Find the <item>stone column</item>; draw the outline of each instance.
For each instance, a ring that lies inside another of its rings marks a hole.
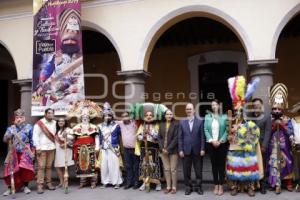
[[[24,110],[25,112],[26,121],[31,124],[35,123],[36,119],[36,118],[31,116],[31,97],[32,79],[21,79],[19,80],[15,80],[11,81],[15,84],[18,84],[20,87],[20,91],[21,97],[20,108]]]
[[[276,59],[274,60],[268,60],[250,61],[248,62],[249,66],[249,74],[251,79],[258,77],[260,78],[260,83],[256,91],[253,96],[253,98],[260,98],[263,100],[266,113],[270,113],[269,96],[270,87],[273,85],[273,73],[275,65],[279,61]]]
[[[129,71],[121,71],[117,72],[117,74],[124,77],[125,93],[125,101],[127,109],[128,107],[128,106],[134,103],[140,103],[145,101],[144,94],[145,96],[145,82],[146,78],[150,76],[150,73],[147,72],[143,70],[131,70]]]

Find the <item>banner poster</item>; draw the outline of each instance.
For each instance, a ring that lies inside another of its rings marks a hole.
[[[32,116],[43,116],[46,108],[53,108],[55,111],[55,115],[66,115],[68,106],[74,102],[81,100],[85,98],[84,89],[84,75],[83,66],[82,45],[81,22],[81,7],[80,0],[33,0],[34,25],[33,38],[33,68],[32,91],[32,105],[31,110]]]

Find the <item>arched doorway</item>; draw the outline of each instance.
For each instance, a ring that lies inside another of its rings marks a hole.
[[[235,33],[224,24],[211,18],[198,16],[180,20],[168,29],[160,36],[155,44],[150,56],[148,67],[148,72],[151,72],[151,77],[147,79],[145,87],[147,96],[146,101],[151,101],[165,104],[174,111],[175,115],[179,118],[185,116],[184,108],[187,102],[191,102],[196,106],[196,110],[201,117],[205,115],[207,110],[210,109],[210,102],[216,98],[223,102],[224,112],[231,108],[232,103],[228,92],[227,79],[238,74],[247,75],[247,54],[244,49],[244,46]],[[205,157],[203,172],[203,181],[212,181],[210,161]],[[183,174],[179,172],[180,178]]]
[[[192,102],[197,106],[200,116],[204,116],[209,108],[210,101],[216,98],[221,100],[224,105],[224,112],[232,107],[227,87],[227,79],[238,74],[246,75],[247,67],[247,57],[242,44],[236,34],[219,21],[205,17],[193,17],[178,22],[172,26],[162,34],[155,44],[149,60],[148,71],[152,74],[146,83],[146,92],[148,96],[148,101],[162,102],[172,106],[174,111],[178,117],[184,116],[184,104],[187,102]]]
[[[6,130],[7,126],[11,124],[13,116],[13,111],[19,107],[20,105],[20,93],[19,91],[20,89],[17,84],[13,84],[12,81],[13,80],[17,79],[17,75],[16,68],[14,62],[14,61],[11,55],[4,45],[3,46],[0,41],[0,89],[1,93],[0,104],[0,131],[1,135],[3,136]],[[1,138],[0,141],[0,151],[2,152],[6,152],[7,150],[7,146],[2,141],[2,137]],[[6,154],[2,154],[0,155],[4,155]]]
[[[289,92],[289,105],[290,107],[300,101],[299,79],[300,69],[299,64],[300,66],[300,26],[299,28],[300,20],[300,13],[296,14],[286,25],[282,31],[279,37],[276,50],[276,56],[279,61],[275,69],[274,74],[274,83],[281,82],[287,85]]]
[[[116,108],[120,109],[123,107],[117,105],[125,100],[118,96],[124,96],[124,88],[120,86],[115,87],[114,83],[120,79],[116,72],[121,70],[120,61],[118,54],[114,46],[108,38],[103,34],[95,30],[88,28],[84,27],[84,30],[82,31],[83,41],[83,54],[84,62],[85,84],[85,90],[86,98],[93,100],[100,103],[109,102],[112,106],[116,106]]]

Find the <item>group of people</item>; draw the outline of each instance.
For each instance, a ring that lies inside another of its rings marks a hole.
[[[79,188],[85,187],[89,183],[91,188],[95,188],[100,177],[102,189],[112,185],[117,190],[122,184],[126,190],[130,188],[149,191],[153,185],[158,192],[162,189],[162,179],[166,182],[165,194],[175,194],[177,190],[177,174],[178,160],[182,159],[185,194],[189,195],[194,191],[202,196],[202,177],[203,157],[207,153],[211,159],[214,187],[212,192],[216,195],[223,195],[225,180],[228,184],[231,196],[246,190],[249,196],[255,196],[255,191],[259,189],[265,195],[267,187],[279,194],[283,186],[289,191],[293,191],[293,180],[296,180],[296,189],[299,193],[300,154],[300,104],[294,106],[293,112],[298,112],[299,116],[291,119],[284,115],[284,111],[287,107],[287,87],[282,84],[276,84],[270,92],[271,113],[264,113],[263,108],[263,101],[258,98],[251,98],[260,80],[255,80],[247,85],[244,77],[239,76],[228,79],[229,92],[233,103],[233,112],[222,114],[219,100],[211,101],[211,111],[206,114],[204,119],[196,117],[193,104],[189,103],[185,107],[186,118],[176,122],[173,112],[165,107],[160,105],[139,107],[137,112],[142,112],[143,119],[138,119],[130,112],[123,112],[121,121],[116,120],[114,112],[108,102],[101,108],[95,103],[87,100],[75,103],[69,112],[68,119],[75,116],[78,120],[75,126],[69,126],[65,117],[60,117],[54,120],[54,110],[50,108],[45,111],[45,115],[33,127],[25,122],[25,112],[19,109],[14,114],[14,124],[7,128],[3,141],[9,143],[9,151],[5,161],[4,174],[4,180],[9,189],[2,195],[8,195],[22,189],[27,194],[31,192],[28,186],[29,182],[35,179],[34,163],[36,160],[38,168],[36,176],[37,186],[37,193],[42,194],[45,186],[50,190],[61,188],[67,190],[68,182],[68,167],[75,165],[76,177],[80,178]],[[52,169],[53,161],[59,178],[59,183],[55,188],[52,183]],[[246,102],[252,102],[252,112],[246,112]],[[197,180],[194,184],[191,178],[192,166]],[[102,117],[102,123],[96,125],[93,119]]]

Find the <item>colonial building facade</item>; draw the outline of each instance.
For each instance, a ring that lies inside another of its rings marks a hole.
[[[154,101],[166,104],[177,111],[179,115],[183,113],[183,102],[190,102],[196,103],[214,98],[221,99],[228,107],[230,102],[225,83],[226,78],[233,75],[242,74],[250,78],[261,77],[261,84],[255,96],[263,98],[267,106],[268,100],[268,88],[275,82],[283,82],[288,86],[290,93],[290,105],[298,102],[300,98],[299,81],[300,67],[300,0],[227,0],[223,1],[199,0],[82,0],[83,48],[86,78],[86,93],[88,98],[96,98],[98,102],[109,101],[116,106],[122,106],[123,101],[128,103],[146,101]],[[20,105],[30,117],[31,97],[33,20],[32,9],[32,0],[2,0],[0,4],[0,67],[1,89],[3,93],[1,103],[1,113],[10,113],[14,109]],[[3,121],[8,122],[11,115],[5,114]]]

